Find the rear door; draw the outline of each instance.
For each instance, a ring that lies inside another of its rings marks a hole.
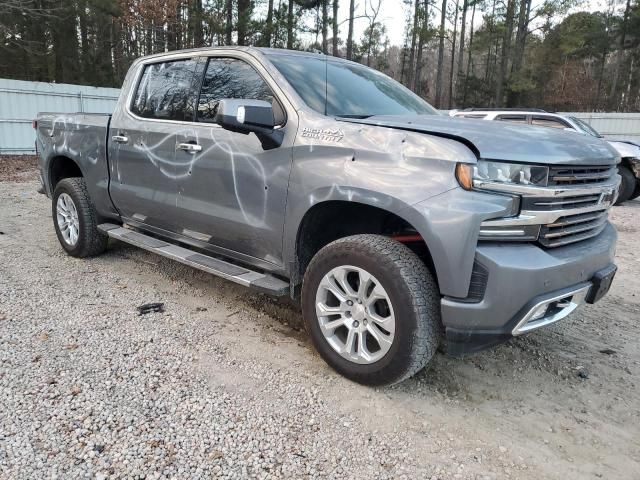
[[[187,58],[169,60],[149,62],[139,67],[134,78],[128,80],[131,93],[128,98],[120,102],[111,122],[109,134],[109,152],[112,165],[110,191],[112,199],[122,216],[131,223],[173,231],[177,231],[177,202],[178,180],[181,173],[176,166],[176,138],[194,117],[195,96],[192,86],[197,59]]]

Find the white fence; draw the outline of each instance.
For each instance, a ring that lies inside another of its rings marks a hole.
[[[574,116],[584,121],[589,124],[602,135],[611,139],[621,139],[634,140],[640,143],[640,113],[590,113],[580,112],[578,113],[565,113],[563,114]]]
[[[100,88],[88,86],[34,82],[0,79],[0,154],[29,154],[35,152],[35,136],[32,127],[32,120],[36,118],[38,112],[62,112],[69,113],[78,112],[111,113],[115,105],[120,89],[110,88]]]
[[[66,84],[57,84],[0,79],[0,153],[8,154],[25,154],[34,153],[34,132],[31,124],[38,112],[62,112],[69,113],[78,112],[111,113],[114,107],[119,94],[119,89],[94,87]],[[640,113],[566,113],[584,120],[606,137],[640,141]]]

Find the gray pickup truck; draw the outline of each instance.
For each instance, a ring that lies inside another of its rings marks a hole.
[[[72,256],[85,257],[104,252],[109,236],[275,296],[290,296],[300,303],[305,324],[318,352],[335,370],[358,382],[373,385],[396,383],[423,369],[441,345],[453,356],[477,351],[558,321],[584,303],[594,303],[608,291],[614,273],[615,230],[608,221],[608,210],[616,198],[620,178],[616,173],[617,153],[600,139],[544,128],[445,117],[393,79],[362,65],[318,54],[242,47],[187,50],[141,58],[130,67],[113,115],[39,114],[36,127],[43,189],[52,200],[53,224],[62,247]]]

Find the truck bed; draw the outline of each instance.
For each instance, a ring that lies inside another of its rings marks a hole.
[[[94,202],[102,208],[113,209],[108,197],[109,171],[108,154],[107,150],[108,144],[107,138],[111,119],[111,114],[74,113],[64,113],[47,112],[38,114],[36,147],[39,154],[39,159],[44,189],[48,196],[52,195],[52,187],[51,178],[56,176],[56,169],[59,164],[58,159],[63,157],[73,160],[84,176]]]

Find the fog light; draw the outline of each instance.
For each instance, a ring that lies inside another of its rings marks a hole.
[[[549,304],[543,304],[536,308],[532,313],[528,320],[529,322],[537,320],[544,317],[546,315],[548,308]]]

